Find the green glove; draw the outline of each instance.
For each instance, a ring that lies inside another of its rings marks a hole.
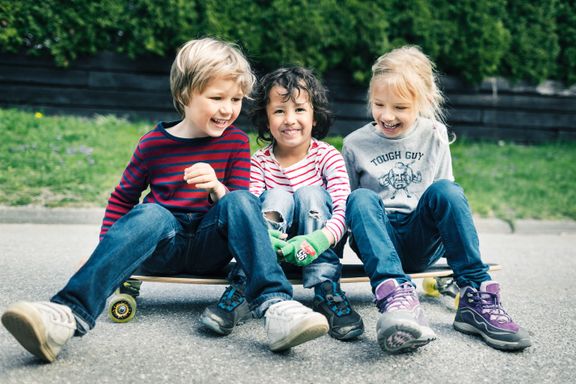
[[[318,256],[328,249],[330,245],[329,241],[322,231],[323,230],[317,230],[309,234],[305,235],[296,236],[288,240],[288,246],[280,248],[283,258],[288,262],[302,267],[307,265],[314,261]]]
[[[272,229],[268,230],[270,240],[272,244],[274,250],[277,254],[279,261],[283,261],[282,252],[283,249],[288,249],[289,245],[287,241],[286,241],[281,238],[284,234],[281,232],[277,230],[270,230]]]

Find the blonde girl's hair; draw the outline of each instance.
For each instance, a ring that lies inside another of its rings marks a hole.
[[[372,75],[368,92],[369,105],[371,109],[372,101],[372,92],[374,81],[385,81],[398,96],[414,101],[418,115],[444,123],[445,117],[442,108],[444,97],[438,86],[438,81],[434,63],[416,46],[404,46],[393,50],[379,57],[372,67]]]
[[[179,114],[184,117],[184,107],[188,105],[194,92],[203,92],[210,81],[219,77],[236,80],[245,96],[248,96],[251,92],[256,80],[248,61],[237,45],[209,37],[189,41],[180,48],[171,68],[170,79],[170,87],[174,105]]]

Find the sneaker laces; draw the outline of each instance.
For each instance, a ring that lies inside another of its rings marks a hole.
[[[480,291],[472,292],[474,291],[468,291],[467,295],[469,299],[480,305],[482,314],[488,314],[491,321],[496,321],[501,324],[506,323],[512,322],[511,318],[504,309],[501,304],[499,298],[498,294],[488,292]]]
[[[332,312],[333,312],[339,317],[345,316],[351,314],[351,307],[349,302],[345,295],[345,292],[341,290],[335,282],[331,282],[331,288],[329,291],[325,291],[323,297]]]
[[[376,305],[381,313],[389,311],[393,311],[405,309],[411,309],[411,308],[416,300],[414,288],[410,283],[406,282],[399,286],[385,298],[376,301]]]
[[[232,286],[228,286],[225,291],[222,295],[218,303],[218,307],[219,307],[229,312],[233,311],[237,307],[245,301],[245,298],[241,291]]]

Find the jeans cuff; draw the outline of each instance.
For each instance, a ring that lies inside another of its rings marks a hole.
[[[274,304],[283,301],[293,299],[288,295],[280,293],[272,294],[264,295],[259,298],[252,303],[251,306],[252,311],[255,318],[262,318],[269,307]]]
[[[88,331],[94,327],[95,323],[94,321],[89,321],[85,319],[89,316],[82,316],[83,311],[57,299],[52,298],[51,302],[69,307],[71,310],[76,322],[76,328],[74,336],[80,337],[85,335]]]

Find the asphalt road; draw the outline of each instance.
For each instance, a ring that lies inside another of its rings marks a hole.
[[[573,296],[576,272],[576,232],[538,234],[533,230],[515,234],[492,231],[480,232],[481,246],[485,261],[501,263],[505,268],[492,276],[502,284],[504,305],[516,321],[529,330],[532,336],[533,346],[520,353],[506,353],[491,349],[478,339],[455,332],[451,325],[455,313],[448,302],[421,296],[422,304],[439,339],[413,353],[394,356],[382,352],[376,342],[375,329],[377,312],[367,283],[345,284],[344,288],[353,304],[364,318],[366,333],[356,341],[341,342],[326,336],[279,354],[271,353],[267,347],[263,320],[253,320],[237,328],[229,337],[216,337],[202,330],[198,319],[205,306],[218,299],[224,286],[177,285],[152,283],[143,285],[139,311],[132,323],[114,324],[102,314],[95,329],[84,337],[72,339],[54,364],[43,364],[23,349],[4,328],[0,326],[0,383],[227,383],[332,383],[377,383],[394,382],[439,383],[573,383],[576,372],[576,311]],[[99,226],[95,224],[0,224],[0,312],[16,300],[46,300],[63,286],[82,258],[90,254],[97,241]],[[312,293],[297,286],[294,297],[310,306]],[[345,258],[356,261],[349,251]]]

